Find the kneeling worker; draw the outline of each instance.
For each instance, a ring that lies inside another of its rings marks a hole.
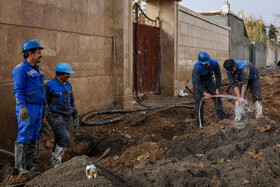
[[[260,77],[257,69],[252,63],[243,61],[235,61],[232,59],[227,59],[224,63],[224,67],[227,71],[227,75],[230,83],[234,90],[238,99],[236,103],[236,114],[235,121],[241,121],[242,106],[245,101],[244,98],[247,91],[250,86],[251,89],[252,96],[254,103],[255,101],[256,114],[256,118],[259,118],[262,114],[262,106],[261,99],[262,101],[261,92],[261,86]]]
[[[50,110],[50,114],[46,117],[53,130],[55,135],[55,139],[51,162],[52,167],[56,167],[60,165],[62,160],[63,149],[67,147],[70,139],[70,135],[68,130],[70,122],[70,118],[73,117],[74,123],[74,128],[77,129],[78,127],[78,118],[77,120],[78,113],[75,107],[74,99],[72,91],[72,86],[68,81],[70,74],[74,73],[71,67],[68,63],[63,62],[56,65],[56,77],[48,82],[47,82],[45,86],[47,103],[48,103]]]

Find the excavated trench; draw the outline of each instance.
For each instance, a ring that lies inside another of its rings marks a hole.
[[[224,107],[229,119],[218,121],[214,109],[212,101],[205,101],[205,120],[206,124],[205,128],[200,128],[195,124],[194,110],[188,107],[193,101],[191,95],[183,98],[157,96],[150,94],[144,95],[139,102],[143,105],[152,107],[167,106],[153,110],[138,110],[145,108],[135,102],[135,107],[138,111],[126,113],[119,113],[96,115],[87,119],[87,122],[106,121],[118,118],[122,116],[122,120],[111,124],[96,126],[81,126],[78,130],[70,129],[72,137],[70,144],[63,157],[64,162],[60,167],[53,169],[50,166],[51,151],[54,139],[53,134],[48,126],[39,143],[40,152],[36,159],[40,166],[31,170],[27,174],[15,175],[12,158],[8,156],[0,166],[0,181],[3,186],[18,183],[27,186],[152,186],[236,186],[245,185],[252,186],[256,185],[271,186],[279,184],[280,180],[280,116],[279,112],[280,104],[280,72],[276,70],[269,70],[264,69],[261,76],[263,101],[263,117],[257,121],[252,113],[248,113],[242,123],[233,124],[234,114],[234,101],[222,99]],[[95,161],[109,147],[110,151],[101,161],[96,164],[98,177],[91,180],[86,179],[84,163]],[[226,94],[227,87],[223,87],[221,94]]]

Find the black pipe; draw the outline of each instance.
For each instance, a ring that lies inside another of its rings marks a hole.
[[[126,116],[127,115],[123,115],[119,117],[112,119],[104,121],[98,122],[88,122],[86,121],[87,119],[92,117],[96,115],[107,114],[122,114],[136,112],[147,111],[161,109],[166,107],[170,108],[177,107],[185,107],[191,109],[195,108],[193,106],[185,105],[169,105],[167,106],[154,107],[142,109],[124,110],[111,110],[95,112],[86,114],[82,119],[81,121],[81,125],[88,126],[100,126],[109,124],[123,120]]]
[[[231,84],[229,83],[225,83],[223,84],[219,85],[221,86],[226,86]]]
[[[192,94],[193,94],[193,92],[188,86],[184,87]]]

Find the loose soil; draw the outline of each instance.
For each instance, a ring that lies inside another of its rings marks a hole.
[[[234,115],[234,100],[223,100],[223,105],[229,118],[220,122],[216,116],[212,100],[205,101],[204,109],[205,127],[199,128],[196,124],[194,113],[194,109],[185,106],[193,105],[192,95],[187,91],[189,97],[167,97],[150,94],[143,95],[139,101],[134,103],[134,109],[143,109],[145,105],[151,107],[166,106],[156,110],[140,111],[132,113],[94,116],[87,121],[100,121],[112,119],[123,115],[124,119],[116,123],[99,126],[81,126],[74,131],[72,123],[70,129],[72,138],[69,146],[63,156],[63,164],[57,168],[50,168],[51,151],[53,147],[54,136],[49,126],[45,127],[39,143],[39,154],[36,158],[39,166],[31,169],[28,173],[18,175],[13,168],[13,159],[9,156],[1,160],[0,169],[0,181],[2,186],[22,183],[26,186],[240,186],[244,185],[251,186],[277,186],[280,182],[280,116],[279,112],[280,106],[280,69],[262,69],[261,74],[263,105],[263,116],[257,121],[254,116],[254,111],[248,112],[242,123],[233,123]],[[111,151],[99,162],[95,164],[97,168],[98,177],[90,180],[86,178],[85,167],[86,163],[93,163],[108,147]],[[221,89],[221,94],[227,94],[227,85]],[[250,102],[250,92],[247,96]],[[228,94],[233,94],[231,89]]]

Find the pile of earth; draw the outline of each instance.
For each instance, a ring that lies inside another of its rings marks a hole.
[[[206,122],[204,128],[199,128],[196,123],[193,109],[186,106],[193,105],[192,95],[188,92],[190,96],[181,98],[177,97],[167,97],[150,94],[144,95],[139,101],[141,105],[136,102],[134,108],[142,109],[146,107],[166,106],[156,110],[140,111],[126,114],[101,115],[92,117],[88,121],[99,121],[111,119],[123,115],[123,120],[115,123],[99,126],[81,126],[75,131],[71,123],[70,131],[72,138],[63,158],[64,163],[60,167],[53,169],[50,166],[51,151],[53,146],[54,136],[49,126],[45,127],[39,142],[39,154],[36,159],[40,166],[32,169],[28,173],[21,175],[16,175],[13,166],[13,159],[9,156],[0,167],[0,181],[3,186],[18,183],[25,183],[29,181],[25,186],[189,186],[197,186],[201,185],[208,186],[229,186],[251,185],[272,186],[278,184],[280,179],[280,147],[279,143],[280,137],[280,115],[279,111],[280,105],[280,94],[279,90],[280,84],[280,74],[276,71],[265,70],[261,75],[263,102],[263,117],[258,120],[254,119],[254,111],[248,112],[241,123],[233,123],[234,115],[234,100],[223,100],[224,109],[229,118],[221,121],[217,119],[212,101],[205,101],[204,116]],[[112,149],[101,161],[96,164],[98,177],[90,180],[86,178],[84,163],[95,161],[108,148]],[[233,94],[232,89],[227,93],[228,87],[223,87],[221,94]]]
[[[280,143],[280,124],[265,118],[255,121],[251,121],[246,123],[234,124],[227,120],[208,126],[202,131],[197,132],[193,134],[162,141],[160,147],[168,151],[164,158],[159,160],[152,157],[153,153],[159,151],[158,142],[149,141],[145,142],[147,147],[152,147],[155,149],[144,149],[146,152],[135,152],[129,149],[123,152],[119,157],[129,157],[129,154],[134,154],[136,160],[134,164],[128,168],[122,169],[111,169],[109,170],[107,166],[114,163],[114,158],[108,158],[101,161],[100,164],[96,164],[97,168],[98,177],[90,180],[86,178],[85,169],[82,165],[86,162],[90,162],[92,159],[86,156],[77,156],[66,162],[58,168],[49,170],[31,180],[27,186],[113,186],[187,186],[191,185],[220,186],[228,185],[237,186],[249,184],[253,185],[274,186],[280,183]]]

